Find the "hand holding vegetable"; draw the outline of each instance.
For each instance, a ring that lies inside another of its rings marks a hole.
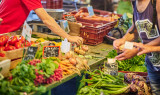
[[[120,61],[123,60],[129,59],[135,56],[136,54],[137,56],[138,50],[137,48],[133,48],[132,50],[128,49],[124,49],[122,54],[119,55],[115,57],[116,59]]]
[[[78,36],[71,36],[67,38],[70,42],[76,42],[78,45],[83,44],[83,38],[82,38]]]
[[[126,42],[125,41],[122,37],[121,39],[118,39],[113,42],[113,45],[114,49],[119,50],[121,45],[122,45]]]
[[[160,47],[157,46],[149,46],[149,45],[145,45],[141,43],[134,43],[134,46],[138,47],[141,50],[137,53],[137,55],[142,55],[143,54],[149,53],[157,50],[160,50]],[[159,48],[159,49],[158,49]]]

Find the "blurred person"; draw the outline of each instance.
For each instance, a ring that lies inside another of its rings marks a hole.
[[[127,33],[123,38],[115,40],[113,44],[114,48],[118,50],[121,48],[119,47],[125,43],[125,41],[133,41],[139,35],[141,39],[143,44],[148,45],[155,46],[159,46],[160,44],[160,30],[159,32],[160,24],[160,0],[156,0],[156,4],[151,2],[153,1],[151,0],[132,0],[133,8],[133,23],[131,27],[129,28]],[[146,55],[145,61],[147,64],[147,66],[148,74],[152,90],[153,95],[160,95],[160,57],[160,53],[158,52],[151,52]],[[140,52],[139,48],[134,48],[130,50],[128,49],[124,49],[122,53],[115,58],[118,60],[124,60],[129,59],[137,55],[138,52]],[[155,13],[157,13],[157,15],[155,18]],[[155,27],[154,25],[155,23]],[[155,0],[154,1],[155,3]],[[155,29],[152,29],[153,28]]]
[[[91,7],[92,5],[94,9],[104,10],[108,11],[113,12],[113,5],[112,0],[91,0],[90,3]]]
[[[0,4],[0,18],[4,19],[3,20],[0,25],[0,34],[11,32],[17,31],[23,24],[24,22],[27,18],[31,10],[35,10],[34,11],[43,22],[51,31],[64,38],[66,38],[71,42],[75,42],[79,44],[83,43],[83,39],[81,37],[75,36],[71,36],[66,33],[56,22],[44,9],[42,6],[41,1],[42,0],[2,0]]]

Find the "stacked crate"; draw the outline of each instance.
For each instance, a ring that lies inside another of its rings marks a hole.
[[[117,24],[117,20],[111,22],[103,21],[97,21],[85,19],[78,17],[76,17],[77,22],[82,24],[83,26],[82,28],[81,26],[80,32],[81,30],[80,35],[84,40],[84,44],[93,45],[97,45],[103,42],[103,39],[105,35],[107,35],[110,30]],[[114,13],[110,12],[98,10],[95,10],[94,8],[94,13],[97,15],[111,15]],[[87,9],[85,8],[83,8],[80,10],[87,11]]]
[[[47,1],[46,4],[46,8],[49,9],[62,9],[63,7],[63,0],[45,0]]]

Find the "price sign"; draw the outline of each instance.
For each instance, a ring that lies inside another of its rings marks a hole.
[[[44,58],[51,57],[58,57],[59,55],[60,50],[60,46],[46,46],[44,47],[43,48],[43,56]]]
[[[64,21],[65,20],[73,22],[76,22],[76,20],[75,16],[71,14],[68,14],[63,16],[64,17]]]
[[[88,6],[87,8],[88,10],[89,16],[93,16],[94,14],[93,7],[92,6]]]
[[[126,41],[124,47],[126,49],[133,49],[133,43],[131,42]]]
[[[27,23],[28,22],[25,22],[23,28],[22,32],[22,36],[26,38],[25,39],[29,41],[30,43],[32,33],[32,29],[30,27]]]
[[[35,55],[37,51],[38,47],[28,47],[26,55],[24,58],[24,60],[30,60],[34,59]]]
[[[107,74],[114,75],[118,75],[118,64],[117,64],[115,59],[109,59],[108,57],[107,61],[104,62],[104,73]]]

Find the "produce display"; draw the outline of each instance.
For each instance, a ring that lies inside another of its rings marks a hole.
[[[139,55],[141,56],[136,56],[130,59],[125,60],[121,61],[117,61],[118,65],[118,70],[121,71],[127,71],[142,72],[147,72],[147,71],[146,67],[144,63],[145,63],[145,55]],[[107,58],[116,58],[114,57],[118,55],[117,54],[116,50],[111,50],[113,51],[110,51],[106,57]]]
[[[86,71],[85,74],[87,74],[88,77],[84,79],[83,79],[80,81],[88,84],[86,85],[85,85],[78,91],[77,95],[109,95],[151,95],[150,90],[150,85],[149,87],[146,83],[146,80],[141,76],[137,75],[134,73],[129,73],[125,74],[123,73],[119,73],[118,76],[113,76],[106,74],[104,74],[104,72],[100,70],[95,70],[92,72]]]
[[[43,45],[41,45],[41,46],[38,50],[35,56],[35,59],[31,60],[26,60],[28,61],[22,60],[12,71],[11,69],[11,73],[8,78],[3,79],[3,77],[1,74],[0,89],[0,93],[3,95],[19,95],[23,93],[23,92],[30,93],[36,91],[41,94],[42,93],[46,92],[46,87],[43,85],[47,84],[50,84],[56,81],[60,81],[64,76],[72,74],[77,73],[80,75],[81,75],[80,70],[85,69],[87,70],[90,69],[87,63],[87,60],[78,56],[79,54],[73,51],[70,51],[64,55],[60,57],[60,59],[56,57],[50,57],[45,59],[42,57]],[[82,50],[87,53],[88,47],[83,45],[82,45],[78,47],[82,52]],[[43,41],[43,39],[39,39],[36,41],[41,42]]]
[[[99,16],[97,15],[89,16],[89,13],[87,12],[82,11],[84,10],[80,10],[79,12],[75,14],[75,17],[78,17],[88,20],[103,21],[112,22],[118,19],[120,17],[117,15],[113,15],[115,14],[104,16]]]

